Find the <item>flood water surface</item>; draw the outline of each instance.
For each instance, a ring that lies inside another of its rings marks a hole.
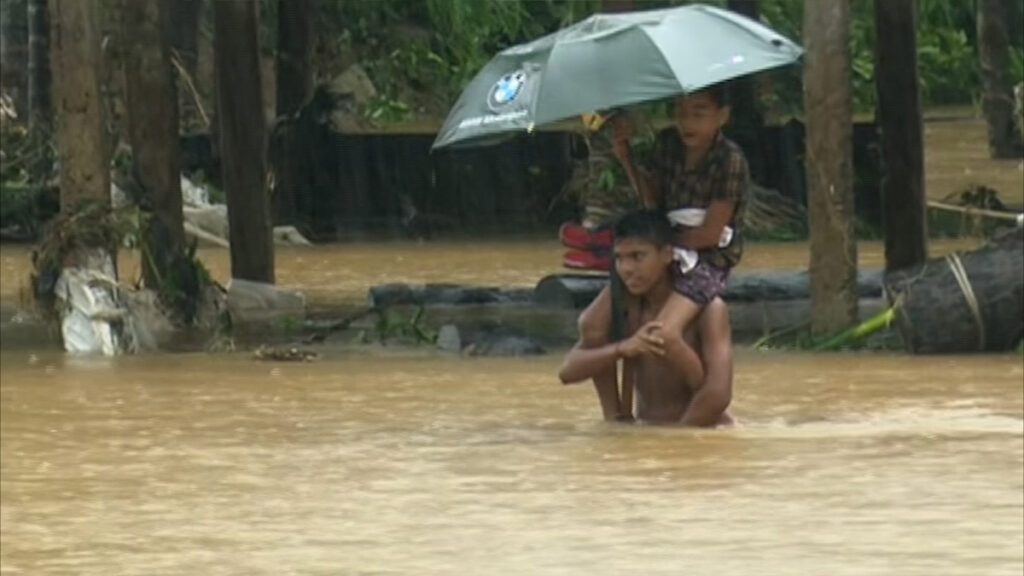
[[[150,575],[209,574],[502,574],[929,575],[1019,575],[1024,569],[1024,372],[1020,356],[910,358],[898,355],[803,355],[739,353],[734,410],[743,424],[733,430],[705,431],[601,424],[592,391],[586,386],[561,387],[556,379],[557,356],[528,360],[463,359],[362,347],[305,364],[266,364],[242,355],[155,356],[89,360],[9,350],[0,359],[0,521],[2,574]]]

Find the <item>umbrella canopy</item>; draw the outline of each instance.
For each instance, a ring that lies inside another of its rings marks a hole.
[[[434,148],[460,143],[479,144],[583,113],[676,96],[731,79],[796,62],[802,53],[801,47],[762,24],[732,12],[703,5],[692,5],[675,8],[615,14],[598,14],[542,38],[504,50],[492,59],[471,81],[450,112],[435,142]]]

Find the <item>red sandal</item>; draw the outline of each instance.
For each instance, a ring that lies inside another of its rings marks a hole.
[[[613,243],[613,233],[611,227],[602,227],[594,229],[589,229],[577,223],[566,222],[559,228],[559,240],[567,247],[582,250],[609,250]]]
[[[570,250],[565,253],[563,257],[563,265],[567,268],[585,270],[593,270],[608,271],[611,267],[611,256],[609,252],[599,252],[580,250]]]

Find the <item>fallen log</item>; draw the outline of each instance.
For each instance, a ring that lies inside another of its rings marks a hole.
[[[800,300],[810,298],[810,286],[808,271],[766,271],[733,273],[723,298],[729,303],[746,302]],[[587,306],[607,283],[607,275],[557,274],[542,278],[534,290],[534,300],[538,305],[560,308],[581,309]],[[882,272],[878,270],[865,270],[858,274],[858,290],[860,298],[878,298],[882,296]]]
[[[369,306],[375,308],[386,308],[394,306],[417,305],[461,305],[527,303],[533,300],[533,290],[526,288],[508,288],[471,286],[452,284],[437,284],[415,285],[397,283],[372,286],[368,293]]]
[[[886,274],[884,280],[886,296],[890,302],[899,306],[897,325],[909,352],[919,354],[1012,350],[1024,335],[1024,229],[1018,227],[980,249],[930,260],[919,266]]]

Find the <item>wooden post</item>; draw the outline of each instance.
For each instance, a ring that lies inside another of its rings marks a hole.
[[[807,128],[806,154],[811,252],[810,258],[812,331],[817,334],[834,333],[856,322],[858,301],[856,286],[857,258],[854,228],[854,199],[853,195],[851,65],[849,51],[850,25],[850,6],[848,0],[816,0],[804,3],[803,33],[805,53],[804,76],[804,97]]]
[[[143,258],[144,279],[148,287],[157,289],[161,273],[166,273],[183,253],[185,245],[180,181],[177,92],[175,88],[165,21],[172,0],[130,0],[124,3],[123,33],[125,41],[124,64],[129,136],[133,154],[133,175],[143,192],[141,207],[150,217],[144,236],[145,249],[151,258]]]
[[[927,257],[927,240],[926,199],[923,175],[923,146],[922,119],[918,83],[916,37],[917,17],[916,0],[875,0],[876,46],[875,80],[878,99],[877,115],[881,131],[881,146],[884,175],[882,184],[883,222],[885,241],[885,266],[887,270],[907,268],[923,263]]]
[[[278,48],[276,56],[277,86],[276,112],[278,116],[293,114],[312,94],[313,82],[312,54],[314,42],[314,33],[313,26],[316,4],[315,0],[278,0]]]
[[[979,60],[983,84],[982,106],[988,126],[988,135],[990,154],[993,158],[1013,158],[1020,157],[1022,153],[1021,137],[1017,134],[1013,113],[1013,95],[1008,76],[1009,68],[1009,44],[1007,26],[1009,11],[1006,0],[977,0],[977,28]]]
[[[163,24],[169,36],[168,41],[170,45],[172,56],[176,58],[194,86],[200,85],[197,75],[198,67],[198,42],[203,0],[175,0],[168,8],[169,12]],[[198,125],[204,131],[208,128],[202,120],[203,116],[198,109],[190,88],[185,81],[177,82],[180,129],[187,132]]]
[[[278,0],[278,48],[276,56],[276,114],[280,123],[283,117],[292,115],[311,98],[313,90],[313,78],[312,55],[314,40],[313,24],[316,6],[315,0]],[[309,154],[308,142],[302,140],[297,126],[284,122],[285,129],[275,134],[276,151],[272,160],[274,167],[274,221],[279,224],[300,224],[298,190],[301,180],[308,178],[307,167],[302,158]]]
[[[230,234],[231,270],[232,278],[274,283],[274,258],[269,199],[266,186],[266,160],[267,138],[261,84],[258,26],[258,9],[255,0],[215,1],[215,60],[218,103],[219,137],[223,180],[227,198]]]
[[[58,151],[61,164],[60,183],[61,212],[70,212],[83,202],[91,201],[110,204],[109,146],[105,118],[105,109],[101,100],[99,76],[100,50],[97,0],[50,0],[51,71],[53,70],[54,105],[58,129]]]

